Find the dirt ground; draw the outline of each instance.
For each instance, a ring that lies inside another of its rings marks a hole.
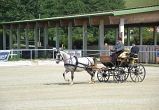
[[[85,72],[81,72],[75,73],[74,85],[70,86],[68,82],[64,81],[62,74],[64,70],[63,64],[53,64],[51,65],[34,65],[24,66],[26,65],[20,66],[0,66],[0,110],[136,110],[159,110],[159,67],[145,67],[147,73],[144,81],[140,83],[135,83],[131,81],[130,76],[127,81],[123,83],[115,83],[112,78],[106,83],[99,83],[96,76],[96,84],[89,84],[90,78],[89,74]],[[66,74],[66,78],[71,78],[71,73]]]

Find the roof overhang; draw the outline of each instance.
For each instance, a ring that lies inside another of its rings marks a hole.
[[[140,13],[147,12],[155,11],[159,10],[159,6],[154,6],[156,7],[148,7],[142,8],[144,7],[140,8],[136,8],[134,9],[124,10],[114,11],[113,14],[115,16],[123,15],[130,14]]]
[[[79,27],[83,26],[83,22],[85,21],[87,22],[87,26],[95,26],[95,27],[99,26],[101,18],[102,19],[104,20],[104,26],[107,27],[111,27],[118,26],[120,22],[120,18],[124,18],[124,22],[125,26],[129,26],[133,25],[133,26],[138,24],[147,24],[149,25],[154,24],[158,25],[159,21],[159,6],[157,5],[158,6],[140,7],[141,8],[126,9],[110,11],[93,13],[86,14],[82,14],[65,16],[48,18],[38,19],[28,20],[14,21],[8,22],[4,22],[0,23],[0,29],[3,29],[4,26],[7,30],[8,29],[12,26],[12,28],[16,29],[17,27],[21,28],[25,28],[27,26],[30,28],[34,28],[36,23],[38,23],[38,27],[43,28],[47,23],[48,27],[56,27],[56,23],[59,23],[60,27],[68,27],[70,22],[71,22],[73,27]],[[144,25],[146,26],[148,25]]]

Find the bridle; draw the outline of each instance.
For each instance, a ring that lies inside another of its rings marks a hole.
[[[68,58],[64,59],[62,55],[61,55],[59,51],[57,52],[57,56],[56,60],[61,61],[65,61],[73,58],[72,57],[70,54],[70,58]],[[62,59],[60,59],[61,56]]]
[[[56,60],[62,61],[64,59],[62,55],[61,55],[59,51],[57,54]],[[62,59],[60,59],[61,56]]]

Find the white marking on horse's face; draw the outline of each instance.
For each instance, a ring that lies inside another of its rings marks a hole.
[[[62,59],[62,57],[60,53],[57,53],[56,56],[56,63],[58,64]]]

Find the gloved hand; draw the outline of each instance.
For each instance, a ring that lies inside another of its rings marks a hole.
[[[112,49],[109,50],[112,52],[114,52],[114,50]]]
[[[117,49],[115,49],[114,52],[117,52]]]

